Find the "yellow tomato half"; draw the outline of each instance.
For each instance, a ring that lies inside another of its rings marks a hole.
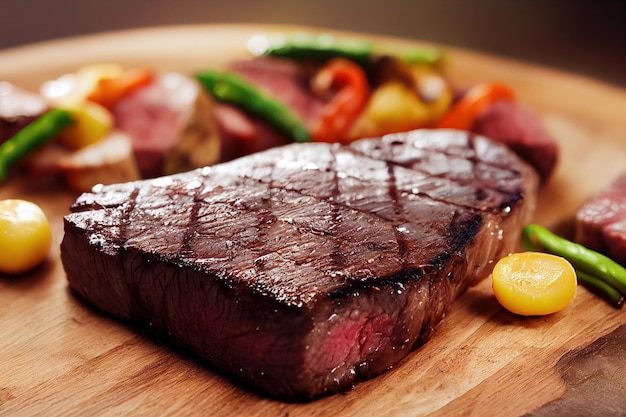
[[[32,202],[16,199],[0,200],[0,272],[14,274],[26,272],[41,263],[48,255],[51,245],[52,237],[49,222],[41,208]]]
[[[68,148],[74,150],[78,150],[102,140],[113,127],[113,116],[109,110],[98,104],[90,101],[86,101],[78,104],[59,107],[71,113],[73,123],[64,129],[60,134],[60,141]]]
[[[575,270],[569,262],[563,258],[554,255],[538,252],[525,252],[521,253],[515,253],[501,259],[496,265],[492,273],[494,295],[503,307],[516,314],[527,316],[545,315],[557,312],[565,308],[573,300],[577,286],[577,282]]]

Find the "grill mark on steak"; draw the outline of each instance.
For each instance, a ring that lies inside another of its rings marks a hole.
[[[199,184],[193,195],[193,203],[191,208],[190,213],[189,219],[187,223],[188,225],[182,241],[181,246],[180,253],[183,258],[188,255],[192,257],[193,253],[189,246],[192,239],[195,235],[196,231],[193,226],[198,220],[198,212],[200,207],[201,201],[197,196],[199,191]],[[168,226],[167,222],[164,226]]]
[[[378,375],[403,358],[413,346],[424,341],[444,315],[451,301],[466,288],[488,274],[494,260],[516,248],[521,228],[532,215],[537,179],[531,169],[513,157],[511,165],[520,174],[495,175],[484,199],[475,196],[494,170],[473,166],[496,155],[509,155],[503,147],[478,140],[475,165],[452,166],[450,178],[431,177],[430,189],[428,175],[403,164],[421,152],[417,147],[439,147],[428,130],[377,140],[363,140],[348,146],[320,144],[296,144],[254,155],[222,165],[155,180],[103,187],[101,192],[81,195],[65,220],[65,237],[60,251],[71,287],[99,308],[119,318],[149,324],[159,334],[209,361],[212,365],[276,397],[292,400],[306,399],[350,388],[355,382]],[[440,139],[468,145],[466,133],[448,131]],[[429,157],[434,161],[426,171],[463,159]],[[132,196],[136,203],[130,215],[121,215],[126,199]],[[387,157],[380,157],[387,140],[398,141]],[[461,183],[463,170],[471,177],[474,188]],[[511,205],[510,211],[497,211],[504,202]],[[93,242],[94,233],[103,233],[102,242]],[[501,194],[491,191],[492,187],[515,192]],[[126,222],[123,236],[118,223]]]
[[[333,176],[331,194],[327,201],[328,202],[337,202],[340,192],[339,187],[339,172],[336,168],[337,162],[336,148],[331,148],[330,153],[331,157],[329,169]],[[347,260],[341,249],[341,245],[337,238],[333,236],[333,250],[330,254],[330,260],[334,263],[337,268],[341,268],[347,266]],[[339,207],[336,203],[331,205],[331,210],[332,218],[335,224],[341,220],[341,215],[339,211]],[[336,227],[330,230],[336,230]]]
[[[396,180],[394,164],[387,160],[386,162],[388,177],[387,181],[388,183],[388,194],[393,206],[393,211],[395,216],[400,216],[401,212],[399,205],[398,187]],[[405,238],[402,235],[399,229],[399,225],[394,222],[394,232],[398,246],[398,255],[403,265],[405,264],[404,260],[406,255],[408,245]]]
[[[387,181],[388,191],[388,195],[391,200],[393,207],[394,214],[398,215],[400,211],[398,205],[398,189],[394,169],[393,163],[390,161],[384,161],[386,162],[388,177]]]
[[[498,194],[493,197],[499,199],[506,198],[514,192],[522,195],[517,183],[523,173],[514,169],[516,162],[511,155],[501,150],[491,151],[491,155],[486,155],[484,137],[478,143],[473,134],[466,132],[458,132],[454,145],[460,149],[454,152],[436,146],[436,143],[420,148],[423,153],[419,156],[413,156],[414,152],[405,152],[406,142],[394,140],[396,135],[387,135],[389,145],[392,152],[388,153],[383,152],[389,148],[376,143],[369,149],[365,146],[352,147],[354,152],[365,157],[386,159],[390,163],[408,170],[425,174],[425,179],[432,185],[432,179],[441,179],[439,185],[443,186],[449,183],[453,183],[462,186],[470,185],[476,189],[476,200],[486,200],[491,193]],[[421,194],[430,198],[447,203],[452,202],[444,198],[438,198],[429,193],[419,191],[414,194]],[[456,204],[470,208],[486,209],[455,202]],[[504,181],[512,182],[515,189],[502,186],[507,185]],[[455,165],[460,165],[459,174],[455,174]],[[438,135],[433,134],[433,141],[437,141]],[[487,156],[489,159],[479,159],[480,155]],[[468,176],[467,168],[471,169],[472,175]],[[489,206],[489,202],[485,202],[485,207]],[[496,207],[496,211],[505,207]],[[493,211],[494,206],[487,209]],[[463,143],[470,146],[462,147]],[[408,153],[409,157],[401,156]],[[442,160],[437,158],[446,157]]]
[[[471,179],[465,180],[458,178],[450,178],[440,175],[432,175],[428,172],[420,169],[414,165],[414,161],[407,163],[398,163],[394,161],[386,161],[387,167],[387,171],[390,177],[388,184],[388,193],[391,200],[395,202],[393,206],[394,212],[398,214],[398,191],[393,166],[403,167],[412,172],[419,172],[429,174],[423,178],[431,183],[434,178],[441,178],[440,185],[455,185],[464,186],[471,183]],[[429,193],[418,190],[416,191],[404,191],[404,193],[418,195],[436,201],[448,204],[453,204],[470,209],[477,209],[483,211],[498,211],[505,207],[478,207],[451,201],[444,198],[438,198]],[[486,188],[476,189],[476,200],[486,200],[490,190],[491,191],[498,194],[500,198],[511,196],[511,191],[503,188]],[[338,187],[338,177],[336,172],[334,178],[333,186],[331,189],[330,197],[326,197],[325,200],[334,204],[343,204],[337,199]],[[312,194],[300,189],[294,189],[292,190],[303,195],[320,198],[318,194]],[[348,205],[347,208],[364,211],[357,207]],[[363,153],[355,152],[355,154],[367,157],[369,156]],[[522,176],[522,172],[516,172],[515,178]],[[521,189],[517,193],[518,198],[521,198]],[[378,215],[375,211],[368,211],[366,212]],[[333,166],[329,171],[336,171]],[[473,171],[478,167],[472,166]],[[345,176],[349,175],[342,172]],[[270,180],[269,184],[273,184]]]
[[[264,201],[267,208],[265,212],[259,217],[258,230],[257,234],[259,242],[264,242],[266,238],[267,232],[270,226],[280,220],[271,213],[269,203],[268,201]],[[265,255],[267,254],[262,254],[254,261],[254,265],[257,272],[261,274],[265,277],[265,268],[266,270]]]
[[[338,199],[340,173],[346,173],[336,168],[337,154],[337,147],[332,147],[330,153],[331,157],[327,171],[333,172],[333,180],[330,195],[322,199],[328,202],[333,214],[332,219],[340,220],[338,213],[339,208],[357,211],[366,214],[375,216],[386,221],[392,221],[393,229],[398,247],[399,258],[404,265],[404,256],[408,252],[406,241],[398,230],[400,223],[410,221],[401,217],[399,212],[398,193],[394,167],[400,167],[404,168],[404,164],[391,161],[385,161],[388,173],[387,183],[389,195],[393,210],[393,216],[387,216],[381,215],[375,211],[369,211],[354,205],[346,204]],[[340,248],[341,243],[333,237],[334,250],[329,254],[329,258],[338,266],[346,264],[345,256]],[[323,235],[328,234],[332,236],[336,227],[331,225],[328,229],[316,229],[312,227],[303,228],[290,220],[289,222],[300,232],[305,232]],[[441,198],[434,198],[431,194],[419,192],[415,194],[428,199],[446,204],[450,204],[476,211],[476,207],[457,203]],[[308,193],[301,189],[293,188],[293,192],[303,195],[319,198],[318,194]],[[270,192],[274,189],[272,175],[269,175],[269,182],[263,178],[257,179],[268,184]],[[450,230],[454,230],[453,226],[456,216],[456,210],[454,216],[450,221]],[[428,264],[419,264],[420,268],[434,267],[440,262],[436,262],[435,266]],[[333,276],[340,275],[340,271],[332,271]],[[476,158],[469,158],[474,160],[475,165]],[[433,178],[425,178],[429,181]],[[371,243],[369,246],[374,249]],[[355,281],[363,280],[360,278]],[[255,178],[251,176],[247,178]]]

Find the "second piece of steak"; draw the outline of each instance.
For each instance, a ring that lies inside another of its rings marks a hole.
[[[502,100],[496,103],[487,111],[479,117],[471,128],[472,132],[487,136],[492,139],[507,145],[518,155],[536,169],[542,181],[547,181],[552,175],[556,167],[558,159],[558,149],[557,144],[547,131],[540,117],[531,109],[515,101]]]
[[[587,200],[579,209],[576,216],[576,233],[575,240],[579,243],[594,250],[598,251],[610,257],[626,267],[626,173],[623,173],[614,181],[608,189],[599,192]]]
[[[80,196],[66,217],[62,259],[71,287],[95,306],[119,318],[149,325],[164,337],[202,357],[216,367],[273,396],[288,400],[302,400],[351,388],[357,382],[383,373],[426,339],[457,295],[489,274],[495,261],[517,247],[521,226],[531,219],[538,180],[534,171],[504,146],[462,131],[423,130],[358,141],[349,146],[318,143],[288,145],[211,167],[157,179],[103,187]]]

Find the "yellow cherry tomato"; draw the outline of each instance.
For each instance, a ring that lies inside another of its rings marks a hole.
[[[492,276],[493,282],[493,289],[495,296],[502,306],[513,313],[526,316],[535,316],[555,313],[565,308],[573,300],[577,286],[577,282],[575,270],[569,262],[561,257],[539,252],[524,252],[522,253],[515,253],[501,259],[494,268]]]
[[[73,123],[62,131],[59,136],[61,143],[70,149],[75,150],[81,149],[87,146],[95,143],[103,139],[113,126],[113,117],[110,111],[97,103],[87,101],[74,105],[62,106],[61,108],[69,112],[72,117]]]
[[[46,216],[39,206],[31,202],[17,199],[0,200],[0,272],[15,274],[26,272],[41,263],[48,255],[52,240],[50,226]]]

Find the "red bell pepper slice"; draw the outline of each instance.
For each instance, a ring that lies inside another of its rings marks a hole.
[[[502,100],[515,100],[514,92],[507,86],[499,83],[484,83],[473,87],[457,102],[445,113],[436,125],[437,128],[447,128],[463,130],[470,130],[477,118],[487,110],[496,102]]]
[[[336,58],[328,61],[315,76],[312,81],[312,87],[315,92],[321,95],[328,95],[332,97],[328,103],[322,110],[319,118],[314,123],[311,129],[311,135],[314,141],[323,142],[345,142],[350,128],[363,110],[370,96],[369,84],[365,72],[358,64],[343,58]]]

